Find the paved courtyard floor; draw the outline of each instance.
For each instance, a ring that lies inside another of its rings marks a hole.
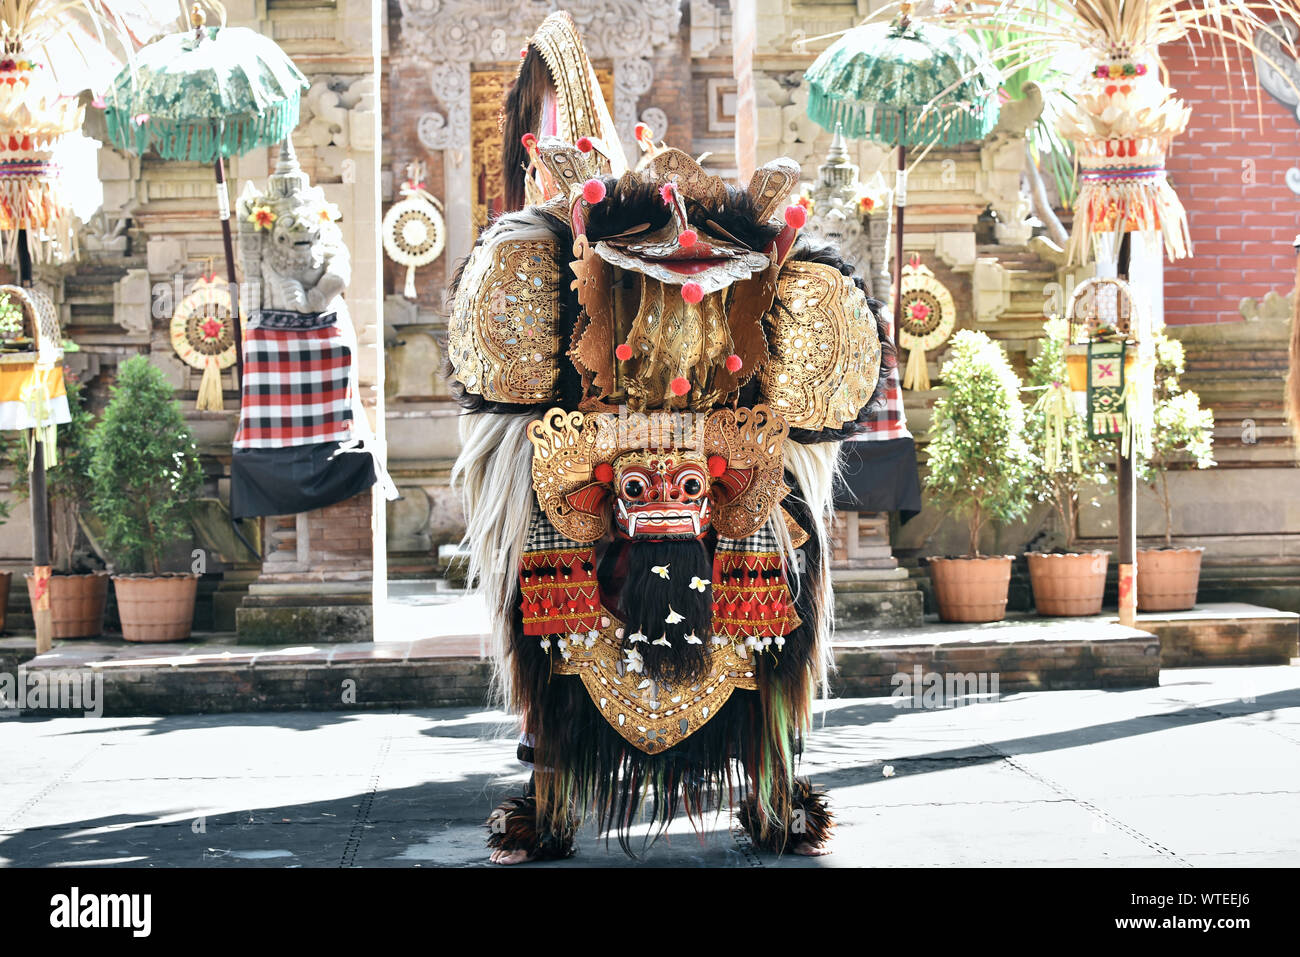
[[[1158,689],[1011,693],[998,702],[931,711],[896,708],[890,698],[832,700],[823,704],[803,768],[829,790],[839,822],[833,854],[818,860],[757,854],[734,830],[728,814],[709,821],[701,840],[683,823],[641,857],[644,865],[772,867],[1001,865],[1160,866],[1295,866],[1300,859],[1300,666],[1164,670]],[[501,796],[518,791],[525,776],[513,760],[513,740],[499,713],[463,708],[408,712],[263,713],[157,718],[18,718],[0,722],[0,861],[13,866],[486,866],[481,823]],[[586,832],[575,864],[621,867],[631,863],[616,846]]]

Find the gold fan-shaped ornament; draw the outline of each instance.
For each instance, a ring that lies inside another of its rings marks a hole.
[[[223,406],[222,372],[234,364],[236,359],[231,303],[227,284],[213,277],[198,280],[177,306],[171,321],[170,331],[173,348],[185,363],[203,373],[197,397],[196,408],[202,411],[221,411]]]
[[[919,391],[929,390],[930,386],[926,358],[926,353],[938,348],[951,336],[955,326],[956,310],[952,294],[918,258],[914,254],[908,264],[902,268],[901,301],[897,322],[899,346],[909,353],[902,388]]]
[[[413,167],[411,177],[401,188],[403,198],[392,206],[382,220],[382,235],[385,252],[394,262],[407,267],[404,294],[407,298],[416,298],[415,269],[430,264],[436,260],[445,247],[446,228],[440,201],[423,189],[418,167]]]

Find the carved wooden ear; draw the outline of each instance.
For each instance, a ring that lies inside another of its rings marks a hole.
[[[590,515],[599,515],[604,511],[604,507],[609,491],[605,485],[595,482],[577,489],[565,495],[565,500],[574,510]]]
[[[749,468],[741,469],[727,467],[719,474],[715,476],[713,482],[715,487],[719,487],[721,491],[720,498],[723,503],[734,501],[742,495],[752,482],[754,470]]]
[[[766,220],[774,216],[778,208],[784,204],[799,181],[801,173],[800,165],[786,156],[769,162],[755,171],[746,190],[754,201],[761,219]]]

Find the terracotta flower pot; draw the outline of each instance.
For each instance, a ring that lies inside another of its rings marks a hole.
[[[1109,555],[1104,549],[1083,553],[1027,553],[1027,558],[1036,612],[1043,616],[1081,616],[1098,614],[1101,610]]]
[[[49,593],[54,639],[93,637],[102,634],[109,581],[108,572],[99,571],[86,574],[65,575],[55,574],[50,579]],[[34,613],[37,600],[34,591],[34,578],[28,573],[25,577],[30,604]]]
[[[197,588],[197,576],[192,574],[168,574],[160,576],[126,575],[113,577],[124,640],[140,642],[160,642],[189,639],[191,633]]]
[[[7,615],[7,603],[11,586],[13,572],[5,571],[0,571],[0,631],[4,631]]]
[[[1205,548],[1199,547],[1138,549],[1137,601],[1138,611],[1174,611],[1191,609],[1196,603],[1202,557]]]
[[[1009,556],[991,556],[976,558],[962,558],[936,557],[929,559],[929,568],[941,620],[948,622],[989,622],[1003,620],[1005,613],[1013,558]]]

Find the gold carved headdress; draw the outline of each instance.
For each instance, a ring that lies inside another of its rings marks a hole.
[[[758,377],[760,397],[793,428],[821,430],[851,423],[874,394],[881,357],[877,325],[863,292],[831,264],[788,259],[805,211],[790,206],[783,222],[774,216],[798,180],[799,167],[786,158],[758,169],[743,196],[678,149],[650,147],[638,168],[612,180],[597,176],[594,152],[548,137],[538,142],[535,154],[559,194],[541,209],[554,228],[514,230],[507,220],[486,234],[464,271],[450,319],[450,360],[466,391],[492,402],[538,406],[556,401],[560,366],[569,361],[579,374],[583,391],[576,405],[583,411],[707,411],[736,401],[741,387]],[[728,208],[744,203],[767,240],[750,246],[726,227]],[[558,331],[565,286],[575,289],[580,307],[563,357]]]

